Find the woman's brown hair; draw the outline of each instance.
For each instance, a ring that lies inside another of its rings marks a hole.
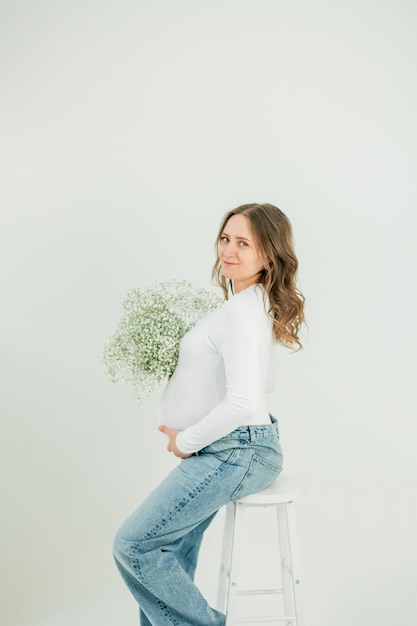
[[[292,226],[286,215],[277,207],[269,203],[261,204],[253,203],[240,206],[228,212],[223,218],[216,241],[216,251],[227,221],[235,214],[242,214],[249,220],[253,236],[257,247],[267,259],[267,264],[260,274],[259,282],[263,284],[269,307],[268,314],[273,322],[273,336],[276,341],[289,347],[297,345],[299,350],[302,346],[298,334],[301,326],[304,321],[304,304],[305,298],[296,285],[298,262],[294,249]],[[228,300],[229,282],[222,274],[218,255],[213,268],[212,276],[222,288],[226,299]]]

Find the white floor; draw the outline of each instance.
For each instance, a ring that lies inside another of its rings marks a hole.
[[[32,623],[31,626],[134,626],[138,626],[138,621],[137,610],[134,602],[122,587],[121,592],[113,596],[104,598],[101,602],[69,609],[67,612],[50,616]]]

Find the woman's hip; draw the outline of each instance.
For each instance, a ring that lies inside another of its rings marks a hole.
[[[201,457],[209,455],[218,460],[233,466],[240,465],[244,468],[252,461],[252,457],[255,456],[279,473],[281,471],[283,463],[283,454],[279,438],[278,421],[271,415],[271,424],[247,426],[243,426],[239,427],[225,436],[196,453],[196,456]]]
[[[154,489],[140,506],[123,524],[118,534],[125,540],[140,542],[144,551],[158,547],[163,542],[175,541],[212,515],[225,504],[265,488],[274,481],[281,471],[283,458],[277,428],[272,424],[265,426],[241,427],[190,457],[185,459]]]

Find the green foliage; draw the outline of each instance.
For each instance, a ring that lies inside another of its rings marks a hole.
[[[151,393],[157,390],[161,383],[174,372],[178,359],[180,342],[185,333],[207,314],[219,307],[221,300],[217,294],[200,288],[195,288],[187,281],[165,281],[144,289],[135,289],[128,292],[122,302],[124,312],[115,332],[105,345],[103,353],[103,359],[107,376],[113,382],[123,379],[133,385],[136,399],[141,402]]]

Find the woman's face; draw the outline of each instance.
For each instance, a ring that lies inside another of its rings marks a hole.
[[[222,276],[233,281],[235,294],[254,284],[259,282],[259,275],[265,265],[265,260],[262,254],[257,250],[251,230],[248,218],[241,214],[235,214],[228,220],[220,237],[218,248],[218,254],[221,265]]]

